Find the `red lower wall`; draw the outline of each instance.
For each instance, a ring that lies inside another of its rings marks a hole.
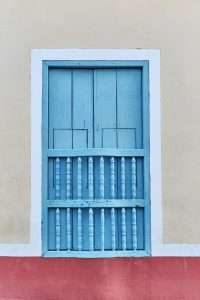
[[[6,258],[0,257],[0,300],[20,300],[24,299],[29,300],[105,300],[169,300],[200,300],[200,258],[154,258],[100,259],[70,259],[24,258]]]

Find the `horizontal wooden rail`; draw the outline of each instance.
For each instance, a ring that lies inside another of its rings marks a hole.
[[[70,250],[72,251],[67,251],[61,250],[63,251],[48,251],[48,252],[44,254],[44,256],[49,257],[57,257],[55,256],[62,257],[76,257],[85,258],[92,257],[96,258],[107,257],[129,257],[133,256],[138,257],[149,256],[149,255],[148,251],[144,250],[128,250],[124,251],[120,250],[110,251],[112,250],[108,250],[100,251],[102,250],[84,251],[78,251]]]
[[[68,200],[70,199],[64,200],[65,199],[61,200],[54,199],[56,200],[47,200],[47,206],[50,207],[60,208],[61,207],[65,208],[69,207],[70,208],[74,208],[93,207],[100,208],[104,207],[104,208],[108,207],[112,208],[121,207],[125,208],[126,207],[144,207],[146,203],[144,199],[115,199],[117,200],[109,199],[102,199],[104,200],[98,199],[93,200],[89,199],[74,199]]]
[[[103,148],[105,149],[99,148],[89,148],[87,149],[78,149],[80,150],[72,149],[51,149],[47,150],[47,153],[48,157],[68,157],[93,156],[107,156],[118,157],[122,156],[127,157],[143,157],[145,153],[144,149],[119,149]]]

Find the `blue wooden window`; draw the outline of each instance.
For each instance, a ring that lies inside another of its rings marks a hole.
[[[43,254],[47,256],[80,257],[144,256],[150,254],[150,229],[149,168],[149,132],[148,61],[44,61],[43,66],[43,208]]]

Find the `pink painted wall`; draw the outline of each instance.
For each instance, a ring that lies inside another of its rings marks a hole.
[[[200,258],[144,258],[110,259],[58,259],[36,258],[4,258],[0,257],[0,300],[55,300],[152,300],[200,300]]]

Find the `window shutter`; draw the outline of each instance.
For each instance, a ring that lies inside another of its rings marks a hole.
[[[144,62],[133,64],[113,62],[105,66],[103,62],[98,66],[92,61],[87,66],[81,67],[77,61],[71,66],[50,66],[46,63],[44,67],[43,104],[43,218],[44,222],[43,241],[44,255],[53,256],[99,257],[144,255],[149,253],[149,145],[148,122],[149,117],[148,106],[148,64]]]

